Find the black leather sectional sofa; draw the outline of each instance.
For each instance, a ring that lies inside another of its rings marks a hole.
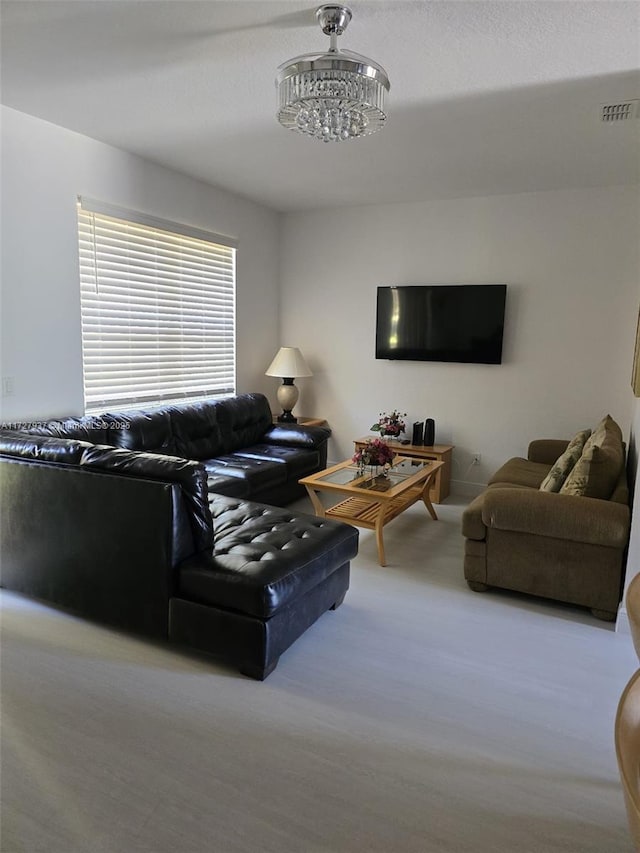
[[[329,429],[273,423],[269,403],[262,394],[248,394],[217,401],[35,424],[11,424],[0,432],[0,511],[2,519],[2,587],[59,604],[89,618],[225,656],[245,674],[263,680],[275,667],[279,657],[323,612],[340,604],[348,588],[350,561],[357,553],[358,531],[346,525],[280,507],[303,493],[297,479],[325,467]]]

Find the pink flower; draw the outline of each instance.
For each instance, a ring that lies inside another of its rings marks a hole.
[[[389,435],[396,436],[405,431],[406,425],[403,419],[407,413],[401,414],[395,409],[389,414],[382,412],[377,423],[370,427],[372,431],[378,432],[382,435]]]
[[[390,465],[394,457],[394,453],[387,443],[377,438],[375,439],[368,439],[363,447],[353,454],[352,461],[358,464],[369,465]]]

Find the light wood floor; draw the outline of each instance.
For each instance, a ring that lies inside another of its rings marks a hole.
[[[613,723],[618,697],[637,664],[630,640],[585,612],[504,593],[476,594],[467,589],[462,576],[462,539],[458,530],[463,503],[452,498],[438,508],[438,523],[418,504],[385,529],[388,567],[378,566],[374,533],[364,530],[348,596],[339,611],[325,614],[284,656],[268,681],[255,683],[220,663],[105,629],[10,593],[2,594],[2,853],[406,853],[631,853],[613,747]]]

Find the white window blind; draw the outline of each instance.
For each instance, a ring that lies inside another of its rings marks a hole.
[[[159,221],[142,214],[125,211],[82,198],[78,205],[78,218],[85,411],[89,413],[147,404],[222,397],[235,393],[235,246],[232,241],[176,224]]]

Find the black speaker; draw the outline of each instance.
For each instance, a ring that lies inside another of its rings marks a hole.
[[[435,423],[433,419],[429,418],[425,421],[424,425],[423,442],[425,446],[433,446],[435,439]]]
[[[423,445],[423,431],[424,427],[422,422],[416,422],[413,424],[412,441],[412,445]]]

